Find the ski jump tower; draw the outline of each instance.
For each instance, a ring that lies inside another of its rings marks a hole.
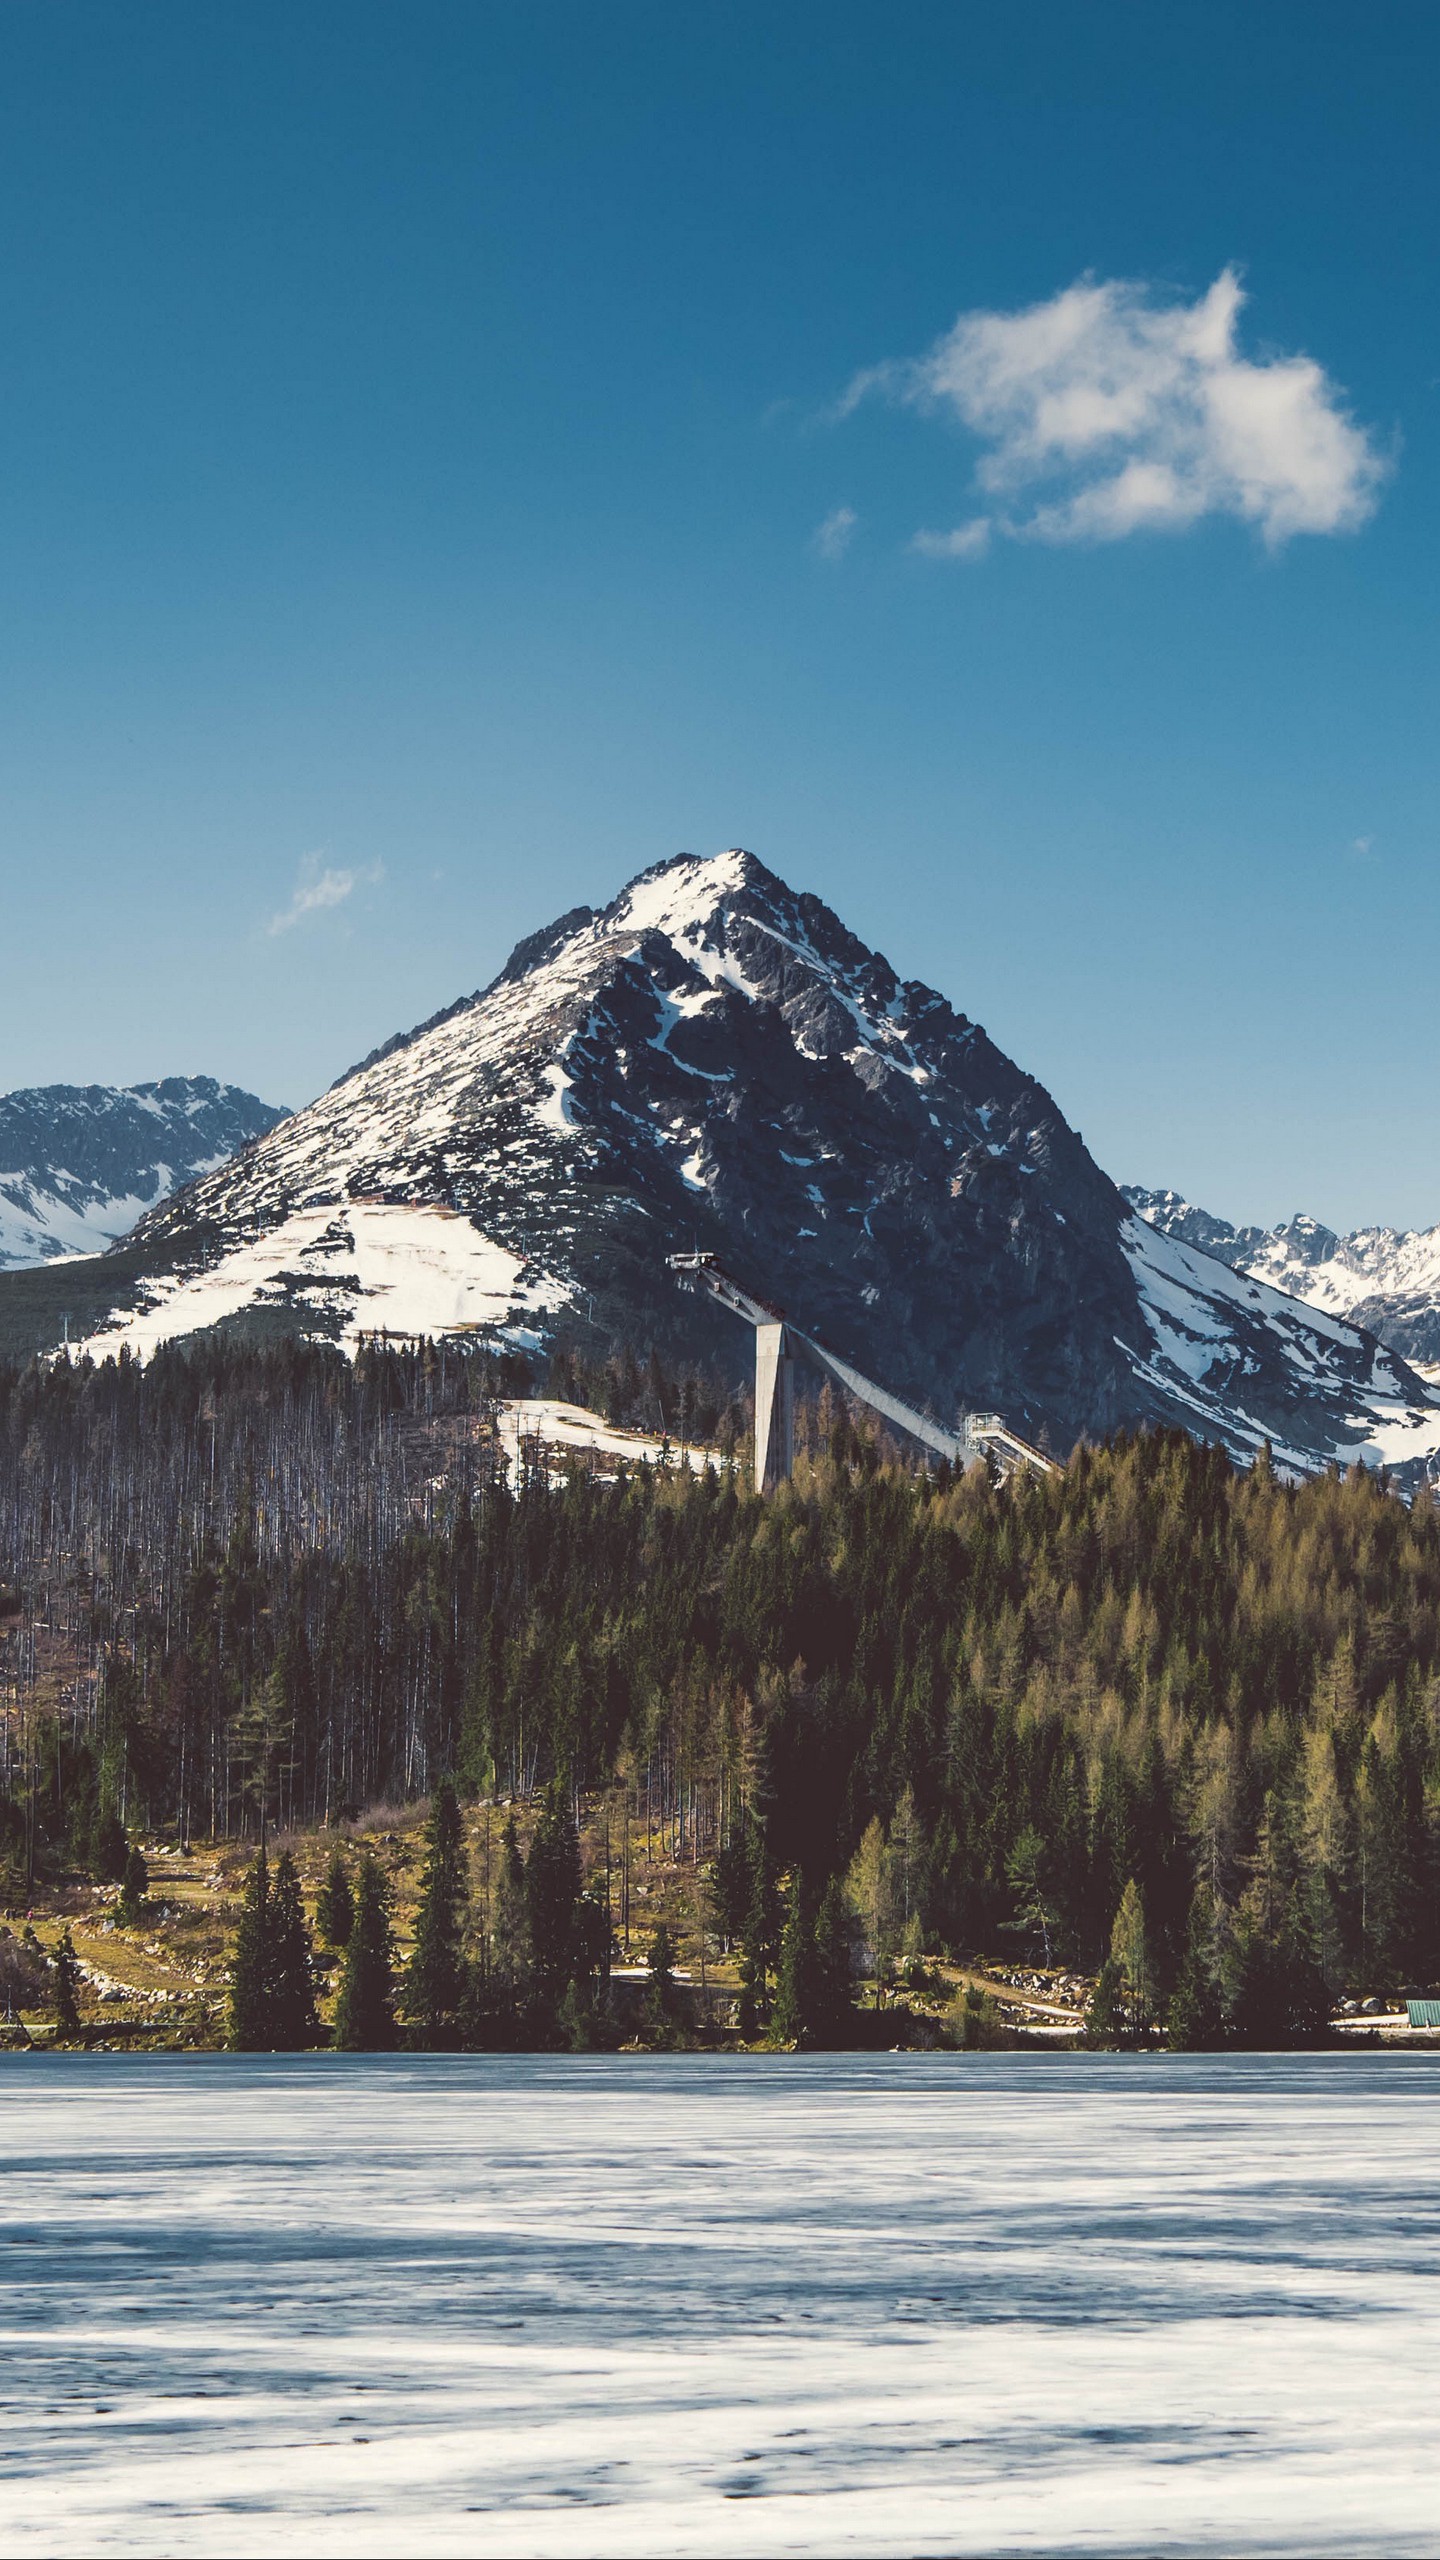
[[[754,1479],[757,1491],[767,1493],[791,1475],[793,1464],[794,1361],[802,1356],[877,1414],[940,1456],[963,1465],[982,1457],[993,1458],[1004,1475],[1023,1465],[1044,1474],[1056,1472],[1054,1460],[1015,1433],[997,1413],[969,1414],[960,1432],[948,1430],[875,1383],[795,1326],[780,1309],[748,1292],[721,1267],[713,1253],[668,1255],[666,1264],[688,1288],[703,1288],[721,1305],[754,1326],[756,1338]]]

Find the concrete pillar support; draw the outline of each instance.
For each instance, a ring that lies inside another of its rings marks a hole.
[[[770,1322],[756,1325],[755,1424],[754,1478],[757,1490],[765,1494],[791,1475],[793,1464],[793,1360],[784,1323]]]

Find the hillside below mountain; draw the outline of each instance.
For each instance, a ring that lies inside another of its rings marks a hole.
[[[1229,1266],[1368,1331],[1412,1363],[1440,1364],[1440,1225],[1419,1232],[1372,1226],[1341,1234],[1302,1213],[1270,1229],[1254,1226],[1236,1227],[1190,1204],[1178,1192],[1122,1186],[1126,1199],[1158,1231],[1208,1252]]]
[[[181,1186],[214,1169],[275,1126],[284,1114],[235,1086],[206,1077],[175,1078],[127,1087],[53,1085],[0,1094],[0,1269],[24,1269],[65,1257],[91,1255],[128,1233],[142,1216]]]
[[[1131,1210],[1046,1091],[939,993],[898,975],[814,896],[798,895],[748,853],[678,857],[642,874],[602,911],[577,910],[523,942],[490,986],[382,1049],[254,1146],[151,1211],[117,1254],[66,1269],[63,1282],[96,1357],[126,1345],[137,1354],[199,1330],[330,1339],[352,1350],[367,1333],[468,1334],[513,1347],[648,1342],[743,1371],[751,1352],[743,1327],[677,1289],[664,1258],[673,1249],[714,1249],[740,1280],[890,1387],[952,1422],[959,1411],[990,1407],[1059,1450],[1127,1424],[1176,1421],[1246,1457],[1265,1439],[1296,1467],[1360,1455],[1417,1471],[1440,1446],[1440,1401],[1371,1337],[1161,1233]],[[22,1274],[0,1281],[0,1347],[57,1335],[58,1298],[18,1297]]]

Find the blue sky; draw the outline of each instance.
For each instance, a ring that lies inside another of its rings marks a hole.
[[[488,977],[520,934],[670,852],[745,844],[975,1016],[1054,1092],[1116,1177],[1171,1182],[1231,1216],[1429,1223],[1440,1217],[1440,1111],[1431,1052],[1440,927],[1436,832],[1438,16],[1400,4],[902,6],[543,4],[14,0],[0,15],[0,1085],[213,1071],[298,1103],[385,1036]]]

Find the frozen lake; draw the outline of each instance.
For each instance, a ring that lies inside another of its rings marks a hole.
[[[0,2064],[4,2550],[8,2553],[551,2555],[1440,2552],[1433,2413],[1440,2360],[1440,2057],[1383,2055],[1263,2059],[1014,2057],[481,2059],[11,2058]]]

